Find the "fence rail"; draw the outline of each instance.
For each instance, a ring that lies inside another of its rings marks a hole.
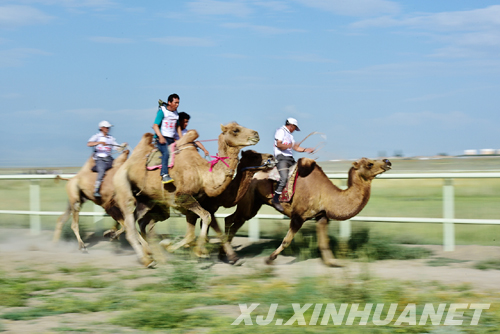
[[[348,238],[351,233],[351,221],[379,222],[400,223],[435,223],[443,225],[443,245],[445,251],[453,251],[455,247],[455,237],[454,224],[477,224],[500,225],[500,220],[492,219],[458,219],[454,217],[454,189],[453,180],[467,178],[471,179],[500,178],[500,172],[462,172],[452,173],[449,172],[445,173],[424,173],[384,174],[377,176],[377,179],[443,179],[443,218],[392,217],[366,217],[360,216],[354,217],[349,220],[340,222],[340,238]],[[63,212],[56,211],[40,211],[40,189],[39,180],[56,178],[56,175],[0,175],[0,180],[30,180],[30,210],[0,210],[0,214],[30,215],[30,229],[32,234],[39,234],[41,230],[41,225],[40,216],[60,216]],[[258,214],[249,223],[249,239],[254,240],[259,240],[259,219],[288,219],[287,216],[279,214]],[[99,221],[103,216],[107,216],[99,206],[95,205],[94,212],[81,212],[80,215],[87,216],[94,216],[94,222]],[[329,179],[347,179],[347,173],[337,173],[335,174],[327,174]],[[64,178],[71,178],[76,174],[61,174],[60,176]],[[228,214],[218,214],[214,215],[219,218],[228,216]]]

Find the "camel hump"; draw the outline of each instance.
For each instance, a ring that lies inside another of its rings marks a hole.
[[[193,129],[186,131],[186,134],[183,135],[181,139],[179,139],[176,145],[178,146],[191,142],[195,141],[199,136],[197,131]]]
[[[141,141],[145,141],[150,142],[152,141],[153,135],[152,133],[145,133],[142,137]]]
[[[301,177],[305,177],[309,175],[315,168],[317,165],[316,161],[312,159],[306,158],[300,158],[297,163],[298,167],[298,175]]]

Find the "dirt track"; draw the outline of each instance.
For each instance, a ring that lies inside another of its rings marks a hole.
[[[482,291],[497,291],[500,280],[500,270],[479,270],[473,268],[474,263],[489,259],[499,259],[500,247],[468,246],[457,246],[455,252],[443,252],[441,246],[423,246],[431,249],[435,252],[433,258],[444,258],[462,260],[445,266],[428,266],[429,259],[399,261],[393,260],[380,261],[373,263],[365,263],[348,260],[340,260],[344,268],[326,268],[319,259],[300,261],[293,257],[279,256],[274,266],[274,271],[277,276],[286,280],[294,280],[300,276],[326,275],[341,280],[347,273],[354,276],[360,273],[369,273],[370,277],[393,279],[441,282],[445,284],[469,284],[472,289]],[[142,269],[131,249],[123,248],[117,253],[117,248],[108,241],[101,240],[90,247],[87,255],[77,250],[77,242],[64,242],[54,245],[50,242],[51,232],[46,231],[39,236],[30,236],[28,230],[2,230],[0,237],[0,271],[10,275],[22,275],[23,268],[50,274],[52,280],[69,278],[60,268],[76,268],[86,265],[90,267],[107,269],[111,280],[115,272],[138,274],[138,278],[125,284],[134,284],[155,283],[156,278],[149,276],[150,270]],[[99,317],[103,317],[102,322],[114,314],[108,311],[105,315],[82,314],[75,318],[67,314],[40,318],[35,321],[2,321],[6,333],[43,333],[66,322],[76,325],[88,324],[90,320],[99,322]],[[214,274],[220,276],[249,274],[266,267],[263,255],[244,259],[239,267],[216,261],[211,267]],[[104,324],[97,332],[122,333],[139,332]],[[237,238],[232,242],[238,252],[250,245],[245,238]],[[234,309],[235,314],[238,315],[238,309]],[[39,331],[42,327],[48,330]],[[6,309],[0,308],[0,313]]]

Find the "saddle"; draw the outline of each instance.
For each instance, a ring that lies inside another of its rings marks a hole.
[[[147,170],[153,170],[158,169],[162,167],[162,153],[156,148],[155,148],[149,153],[146,165]],[[175,155],[175,147],[176,143],[175,142],[168,146],[169,150],[169,161],[168,166],[169,168],[173,167],[174,163]]]
[[[288,180],[280,196],[280,202],[290,202],[293,196],[295,191],[295,187],[297,176],[297,164],[295,164],[289,168]],[[268,179],[279,181],[280,179],[279,173],[276,166],[270,171]],[[274,193],[274,184],[271,189],[271,193]]]

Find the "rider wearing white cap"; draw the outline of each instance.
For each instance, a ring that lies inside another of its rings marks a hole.
[[[109,135],[109,131],[112,126],[108,121],[104,120],[98,124],[100,131],[91,137],[88,141],[87,146],[94,147],[94,152],[95,168],[98,174],[97,179],[95,184],[94,197],[101,197],[100,192],[99,192],[101,183],[107,169],[112,168],[113,159],[111,155],[113,149],[119,146],[114,137]],[[126,143],[122,144],[126,146]]]
[[[284,126],[281,127],[276,130],[274,138],[274,154],[277,160],[277,166],[280,176],[280,180],[273,197],[273,205],[278,211],[283,212],[283,208],[279,202],[279,198],[285,186],[288,179],[289,169],[295,162],[292,149],[298,152],[305,152],[312,153],[314,149],[300,147],[295,141],[292,134],[295,130],[300,131],[297,120],[294,118],[288,118]]]

